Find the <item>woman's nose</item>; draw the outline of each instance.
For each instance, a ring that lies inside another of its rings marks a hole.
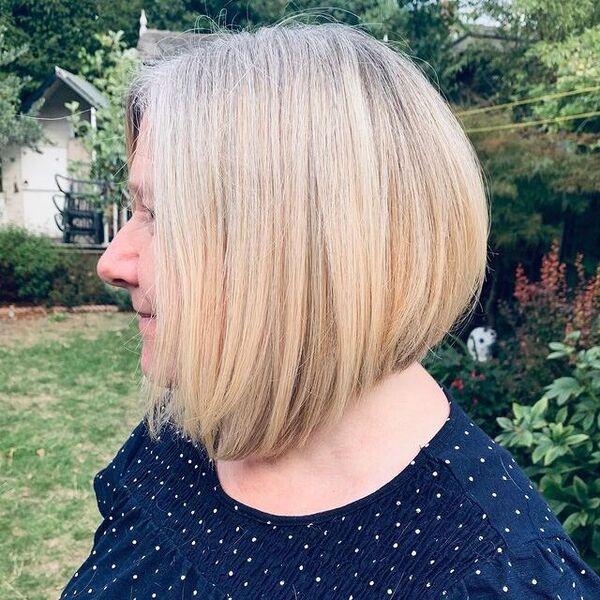
[[[138,266],[139,252],[135,246],[133,236],[130,235],[130,221],[121,229],[120,229],[98,261],[96,268],[97,273],[100,278],[109,284],[118,287],[129,288],[138,286]]]

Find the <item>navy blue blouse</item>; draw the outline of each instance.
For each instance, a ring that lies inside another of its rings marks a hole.
[[[94,535],[92,551],[65,587],[60,600],[75,598],[123,600],[177,599],[294,600],[332,599],[361,600],[366,598],[479,600],[544,598],[562,600],[600,600],[600,577],[584,562],[555,515],[510,454],[472,421],[443,384],[451,411],[444,425],[406,468],[375,492],[341,507],[305,516],[272,515],[235,501],[221,488],[212,463],[200,446],[169,425],[153,443],[142,420],[112,461],[95,476],[93,484],[103,521]]]

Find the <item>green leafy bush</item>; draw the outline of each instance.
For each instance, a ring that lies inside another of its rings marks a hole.
[[[496,419],[502,430],[495,440],[508,448],[513,449],[518,461],[546,499],[555,513],[562,519],[563,525],[591,566],[598,571],[600,567],[600,346],[578,350],[574,347],[580,337],[580,331],[574,331],[566,336],[566,343],[553,342],[548,345],[552,351],[546,359],[565,362],[571,373],[554,379],[536,403],[531,406],[512,403],[513,418],[500,417]]]
[[[79,140],[92,158],[91,162],[87,161],[70,161],[69,167],[72,172],[86,178],[103,180],[107,184],[106,193],[100,200],[109,212],[113,201],[119,203],[122,199],[122,190],[126,177],[127,161],[125,143],[125,122],[123,118],[124,98],[131,78],[139,63],[137,52],[134,48],[128,48],[123,38],[124,31],[94,34],[98,47],[93,53],[82,47],[78,57],[78,75],[93,84],[109,101],[108,105],[97,110],[95,125],[80,116],[81,108],[78,102],[72,102],[65,105],[71,112],[69,120]]]
[[[103,282],[102,282],[104,290],[104,297],[106,300],[102,303],[118,305],[120,311],[134,311],[130,295],[124,288],[117,288]]]
[[[60,261],[59,249],[49,238],[29,232],[24,228],[12,225],[0,228],[0,300],[7,302],[15,301],[34,302],[42,301],[47,299],[51,289],[53,280]]]
[[[59,305],[69,307],[85,304],[113,304],[126,311],[132,310],[130,294],[125,289],[115,289],[98,277],[96,270],[98,256],[92,253],[84,254],[75,247],[67,249],[54,244],[51,239],[41,235],[36,235],[21,227],[12,225],[0,228],[0,302],[8,303],[37,303],[49,306]]]
[[[98,258],[96,254],[78,252],[76,248],[70,249],[60,248],[60,260],[52,284],[52,288],[48,296],[48,303],[52,305],[60,305],[70,307],[85,304],[117,304],[124,310],[129,310],[126,299],[97,276],[96,267]],[[130,295],[124,290],[120,290],[127,296]]]

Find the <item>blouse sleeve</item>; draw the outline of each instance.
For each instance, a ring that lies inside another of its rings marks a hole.
[[[499,554],[491,561],[472,565],[471,571],[457,584],[449,590],[447,597],[452,600],[463,600],[477,598],[477,600],[520,600],[527,598],[562,600],[600,600],[600,577],[583,560],[569,538],[551,537],[553,538],[537,538],[526,543],[511,552]]]
[[[98,508],[103,518],[107,517],[113,505],[115,492],[118,488],[122,476],[130,466],[137,455],[140,447],[144,441],[145,437],[145,422],[143,419],[135,428],[128,438],[117,452],[109,464],[98,472],[95,476],[93,482],[93,486],[96,497]]]

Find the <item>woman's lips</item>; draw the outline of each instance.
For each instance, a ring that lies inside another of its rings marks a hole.
[[[146,327],[155,322],[155,316],[144,316],[143,314],[139,313],[138,312],[139,326],[142,327]]]

